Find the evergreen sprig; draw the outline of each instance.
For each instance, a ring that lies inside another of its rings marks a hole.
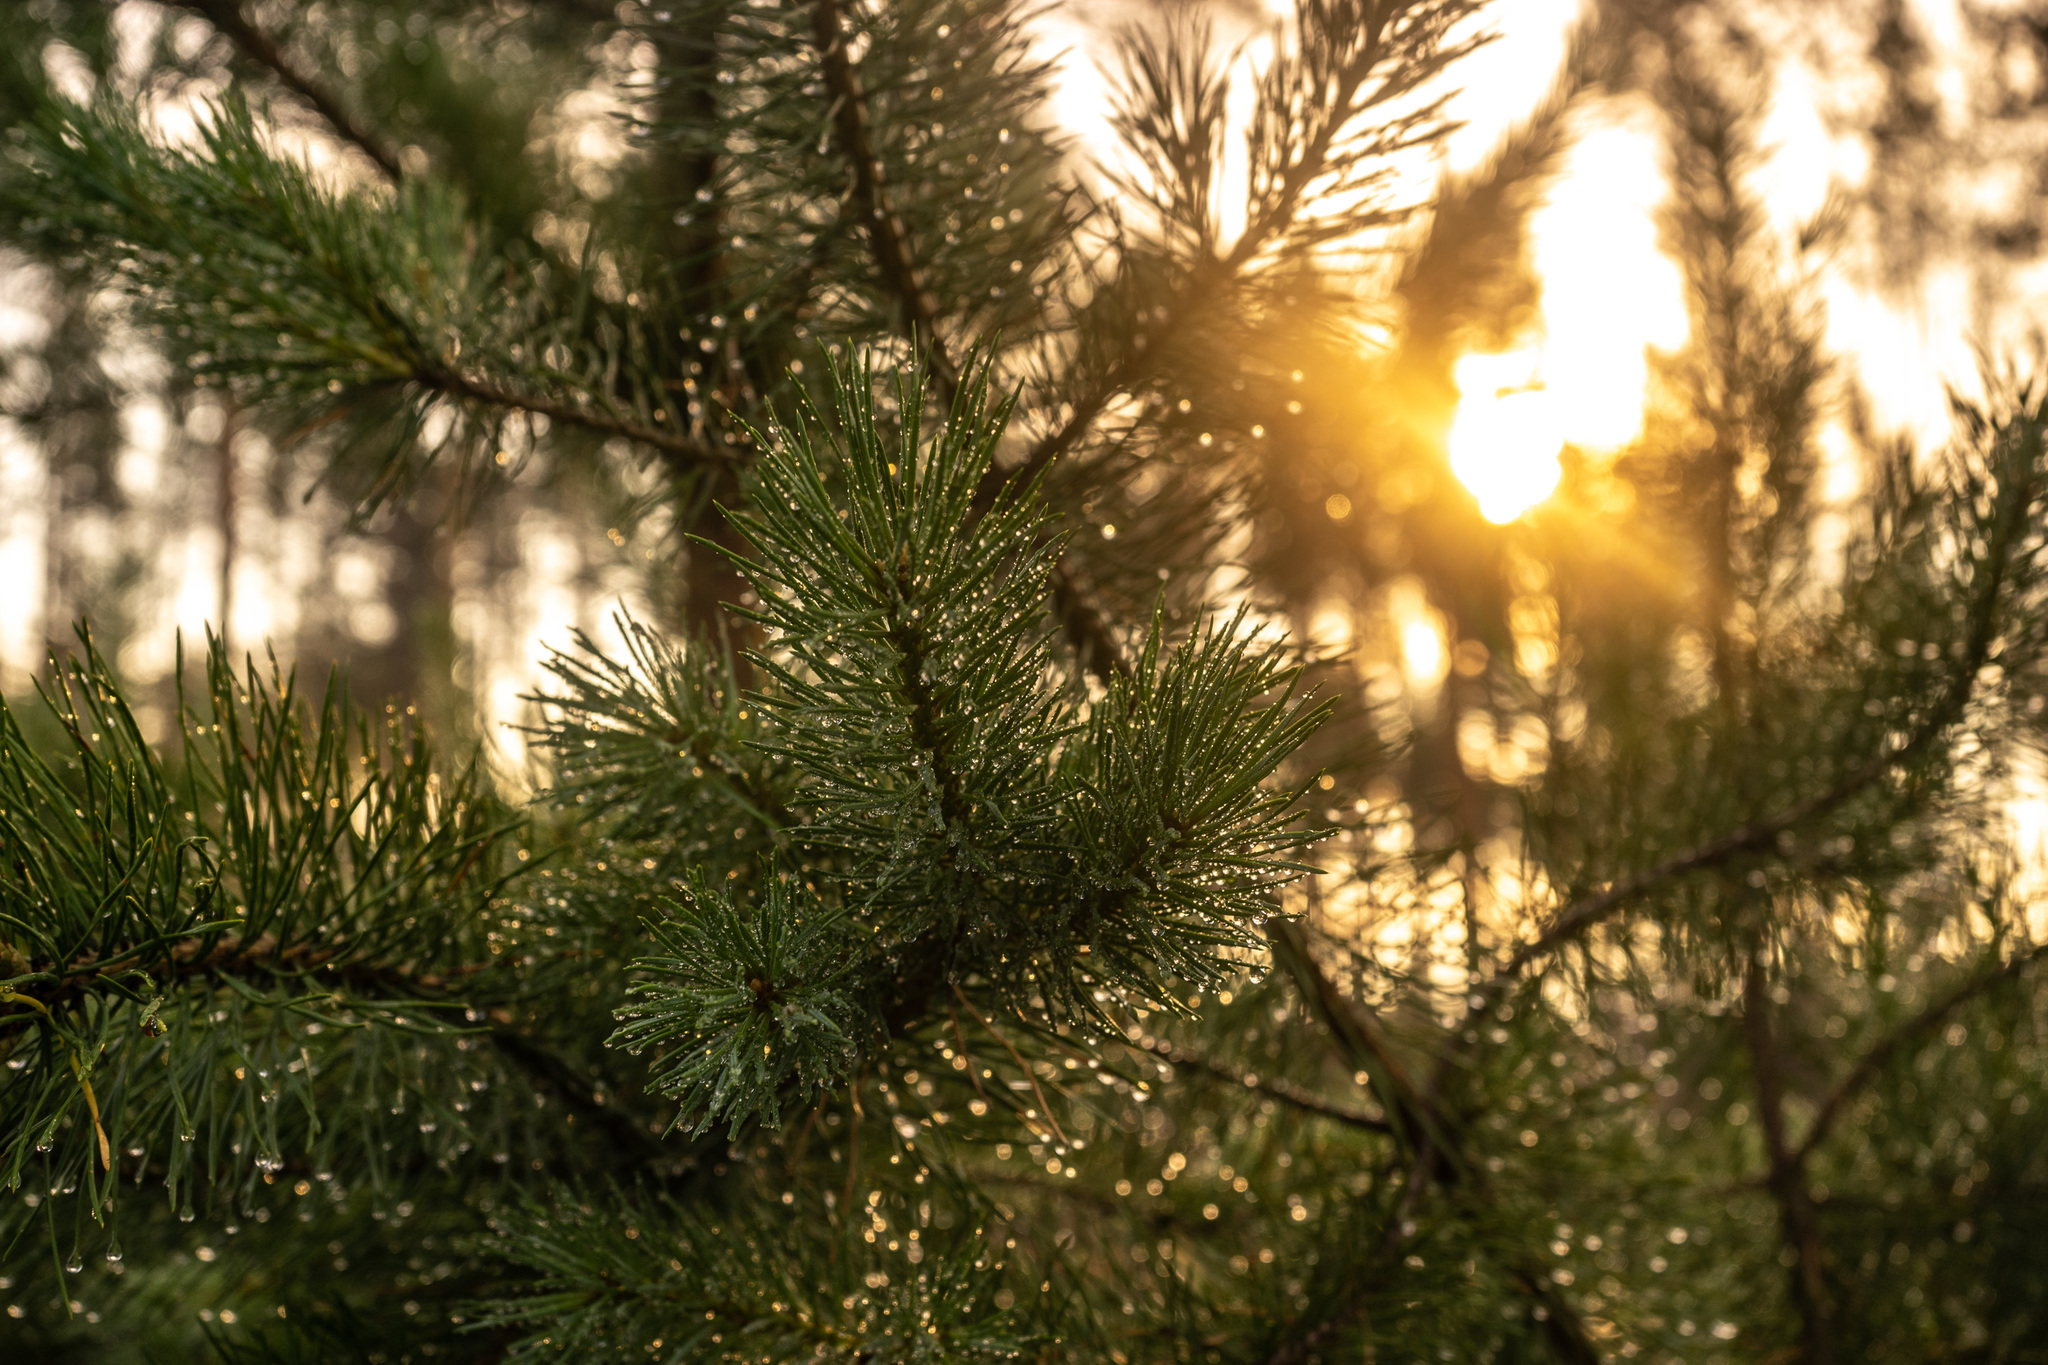
[[[962,387],[940,432],[925,440],[921,375],[899,376],[894,395],[901,434],[885,432],[868,363],[861,359],[834,368],[832,426],[813,408],[794,426],[777,426],[760,469],[755,509],[736,521],[760,557],[742,563],[762,603],[744,614],[771,631],[776,650],[757,657],[777,686],[760,700],[782,723],[771,745],[810,778],[803,796],[817,810],[805,837],[852,858],[851,907],[891,944],[931,937],[986,971],[999,965],[990,940],[1011,917],[1016,879],[1038,872],[1058,801],[1048,765],[1063,728],[1060,697],[1048,682],[1044,579],[1058,548],[1028,490],[1017,490],[975,518],[973,495],[1003,433],[1010,405],[991,401],[985,365]],[[830,440],[831,475],[820,461],[819,438]],[[845,500],[835,498],[828,476],[840,481]]]
[[[1112,683],[1109,696],[1090,711],[1086,743],[1075,745],[1067,760],[1086,799],[1070,832],[1072,846],[1086,849],[1088,887],[1061,930],[1088,945],[1086,964],[1049,950],[1043,960],[1062,965],[1055,988],[1064,1000],[1085,1001],[1088,977],[1111,983],[1136,1000],[1166,1001],[1171,980],[1208,990],[1235,969],[1223,948],[1258,955],[1277,888],[1313,869],[1293,857],[1320,837],[1301,820],[1301,791],[1275,789],[1268,780],[1330,716],[1331,703],[1296,697],[1301,677],[1281,640],[1259,638],[1242,608],[1220,624],[1208,623],[1175,652],[1163,649],[1165,627],[1157,615],[1132,675]]]
[[[750,883],[751,912],[697,879],[669,915],[651,926],[666,952],[635,965],[651,972],[614,1043],[673,1047],[655,1071],[688,1126],[779,1119],[779,1108],[845,1079],[877,1043],[965,1006],[989,1027],[972,998],[1049,1025],[1117,1029],[1115,1010],[1172,1002],[1176,985],[1209,986],[1234,969],[1223,950],[1256,951],[1275,888],[1307,870],[1287,857],[1316,837],[1298,821],[1298,795],[1264,785],[1329,712],[1292,696],[1298,677],[1276,642],[1258,643],[1242,612],[1174,650],[1156,619],[1138,670],[1083,715],[1047,647],[1046,575],[1060,545],[1028,484],[975,511],[1011,408],[992,399],[987,359],[975,357],[940,430],[925,434],[922,374],[899,374],[886,414],[867,358],[832,366],[832,421],[813,407],[766,437],[753,512],[735,519],[760,557],[738,559],[760,600],[740,613],[767,631],[751,703],[768,718],[753,744],[792,774],[796,867]],[[580,701],[548,741],[580,764],[579,745],[611,740],[584,731]],[[691,781],[713,791],[724,777],[693,762]]]
[[[778,1127],[783,1104],[806,1102],[817,1092],[845,1081],[869,1023],[846,988],[854,960],[845,924],[788,874],[770,869],[757,908],[738,907],[724,887],[713,887],[695,872],[661,918],[648,921],[648,930],[660,952],[634,960],[633,968],[650,976],[631,988],[636,1001],[619,1011],[624,1023],[610,1042],[635,1054],[650,1046],[665,1049],[653,1075],[659,1089],[682,1104],[678,1124],[692,1118],[695,1133],[726,1120],[735,1135],[753,1120]]]
[[[622,840],[646,843],[657,856],[673,860],[680,852],[702,859],[714,839],[741,865],[784,838],[793,820],[794,774],[787,763],[762,753],[766,714],[747,700],[730,647],[701,640],[682,646],[623,614],[615,622],[626,644],[626,659],[616,661],[586,635],[575,632],[576,652],[556,651],[544,662],[559,688],[531,699],[553,711],[548,723],[533,734],[552,762],[549,800],[594,818],[608,818]],[[703,840],[677,847],[673,837],[681,830],[702,832]],[[736,820],[750,837],[733,841]]]
[[[747,1359],[858,1359],[882,1364],[1015,1361],[1038,1336],[1023,1312],[1005,1308],[1006,1259],[999,1230],[992,1236],[986,1208],[935,1187],[919,1204],[881,1194],[856,1209],[747,1199],[726,1214],[616,1193],[579,1202],[527,1202],[503,1216],[492,1249],[533,1276],[527,1294],[486,1303],[476,1329],[511,1326],[546,1335],[521,1341],[518,1356],[565,1350],[592,1359],[654,1358],[679,1364]]]
[[[514,823],[474,772],[444,774],[421,738],[397,719],[377,727],[333,686],[312,714],[287,674],[234,673],[218,641],[208,651],[206,692],[197,710],[180,712],[181,754],[169,765],[151,746],[89,637],[83,657],[58,667],[43,703],[64,741],[57,757],[29,744],[17,714],[0,702],[0,923],[5,925],[0,1044],[10,1064],[0,1085],[0,1182],[89,1191],[88,1208],[111,1207],[119,1176],[155,1170],[188,1209],[194,1185],[277,1171],[291,1155],[335,1150],[335,1126],[375,1120],[328,1104],[338,1093],[402,1092],[410,1068],[403,1056],[382,1056],[370,1036],[388,1029],[428,1039],[464,1026],[456,983],[490,963],[486,918],[507,877],[503,848]]]

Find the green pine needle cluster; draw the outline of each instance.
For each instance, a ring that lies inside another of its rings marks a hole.
[[[760,597],[741,617],[763,627],[759,688],[744,695],[764,719],[747,743],[792,776],[789,823],[775,830],[792,867],[765,861],[748,877],[751,912],[693,872],[684,899],[650,927],[664,949],[615,1043],[676,1048],[659,1065],[661,1090],[682,1102],[678,1123],[767,1119],[847,1076],[878,1041],[915,1029],[940,1007],[1032,1016],[1043,1028],[1113,1030],[1129,1008],[1172,1008],[1171,982],[1213,987],[1236,969],[1222,950],[1255,951],[1276,888],[1311,869],[1288,858],[1313,840],[1293,795],[1263,785],[1328,715],[1329,706],[1294,698],[1299,672],[1237,617],[1165,652],[1158,621],[1135,669],[1092,706],[1080,702],[1050,648],[1046,577],[1062,546],[1030,485],[975,506],[1011,411],[991,397],[986,364],[974,361],[939,431],[924,432],[922,374],[900,376],[886,416],[864,361],[832,367],[832,420],[815,409],[765,435],[753,509],[739,524],[758,557],[738,560]],[[681,680],[642,683],[616,671],[613,715],[627,714],[629,692],[689,695]],[[564,715],[592,713],[592,666],[563,664],[557,672],[586,685]],[[688,654],[645,647],[642,660],[672,674],[689,669]],[[579,777],[555,798],[580,797],[589,779]],[[662,709],[702,713],[701,701]]]

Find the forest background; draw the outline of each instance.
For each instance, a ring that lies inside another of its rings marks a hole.
[[[237,420],[225,398],[180,388],[144,339],[33,258],[0,245],[0,578],[0,688],[16,695],[86,613],[125,678],[146,688],[145,723],[164,724],[175,629],[195,639],[209,622],[243,645],[267,642],[288,659],[346,662],[363,696],[403,696],[493,746],[516,775],[524,749],[518,730],[548,650],[572,627],[617,645],[614,607],[653,608],[647,554],[663,545],[664,526],[615,526],[632,497],[607,480],[566,489],[542,467],[527,468],[461,525],[442,527],[431,511],[395,507],[367,526],[321,480],[324,456],[275,448],[261,427]],[[2027,336],[2045,290],[2038,255],[2039,165],[2048,135],[2032,73],[2033,20],[2024,6],[1896,2],[1746,7],[1740,18],[1763,61],[1761,115],[1744,170],[1757,209],[1782,240],[1826,228],[1793,263],[1844,381],[1820,424],[1831,455],[1825,501],[1846,505],[1861,485],[1858,452],[1901,434],[1928,448],[1946,434],[1948,385],[1975,387],[1979,355]],[[1676,351],[1689,331],[1684,278],[1657,226],[1670,169],[1648,97],[1593,87],[1572,100],[1569,145],[1526,169],[1527,243],[1502,247],[1536,290],[1519,325],[1575,367],[1584,426],[1615,448],[1639,425],[1647,394],[1644,347]],[[175,130],[228,81],[232,50],[196,10],[148,3],[52,7],[30,2],[15,54],[18,110],[44,82],[71,95],[154,89],[158,116]],[[1528,0],[1488,16],[1502,40],[1465,59],[1451,98],[1460,127],[1440,150],[1412,158],[1404,199],[1424,203],[1437,167],[1468,175],[1553,91],[1582,8],[1573,0]],[[1054,109],[1080,163],[1107,152],[1108,38],[1123,27],[1201,11],[1239,41],[1268,21],[1253,4],[1053,6],[1036,23],[1045,54],[1059,56]],[[1428,691],[1449,655],[1426,644],[1443,627],[1414,579],[1363,608],[1380,623],[1360,630],[1341,592],[1294,623],[1313,639],[1361,649],[1360,664]],[[627,149],[617,117],[633,84],[623,48],[553,100],[528,136],[595,188]],[[278,110],[287,144],[344,179],[363,173],[321,120],[287,103]]]

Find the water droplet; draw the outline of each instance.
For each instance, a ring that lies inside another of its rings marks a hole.
[[[75,1249],[64,1266],[67,1273],[79,1273],[83,1268],[83,1258]]]

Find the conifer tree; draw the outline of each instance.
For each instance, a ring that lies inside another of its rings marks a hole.
[[[2037,1358],[2048,1332],[2043,1278],[2041,922],[2009,812],[2035,762],[2047,664],[2043,380],[1995,365],[1943,451],[1872,450],[1861,500],[1820,538],[1818,424],[1834,389],[1800,250],[1775,239],[1751,189],[1767,75],[1751,38],[1697,6],[1608,5],[1574,48],[1556,94],[1483,168],[1414,203],[1400,197],[1489,18],[1470,0],[1306,0],[1253,59],[1189,21],[1133,31],[1115,49],[1115,156],[1096,178],[1060,140],[1029,12],[996,0],[186,4],[124,86],[110,14],[39,0],[0,15],[11,54],[62,50],[102,79],[97,98],[67,99],[38,62],[10,57],[0,198],[7,240],[121,306],[177,369],[324,466],[365,521],[438,489],[480,515],[543,465],[639,477],[660,615],[564,642],[535,701],[541,793],[528,803],[481,757],[435,745],[402,702],[377,710],[216,639],[194,645],[170,743],[153,745],[89,629],[0,723],[0,1344],[35,1360],[434,1361],[1809,1361]],[[1663,112],[1674,176],[1665,231],[1688,282],[1694,339],[1661,363],[1647,431],[1612,461],[1574,451],[1558,498],[1511,528],[1488,527],[1443,464],[1452,359],[1528,326],[1523,224],[1586,90],[1640,91]],[[1370,624],[1394,578],[1419,582],[1456,658],[1439,697],[1402,695],[1371,648],[1326,658],[1285,637],[1335,602]],[[600,165],[533,138],[575,88],[616,97],[625,143]],[[184,141],[154,117],[210,43],[234,74]],[[1508,775],[1467,754],[1477,731],[1539,735],[1542,763]],[[339,152],[323,169],[289,149],[295,131]],[[1383,344],[1360,345],[1362,320],[1406,315]]]

